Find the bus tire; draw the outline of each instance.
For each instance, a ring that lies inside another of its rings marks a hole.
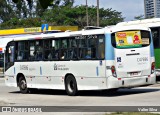
[[[18,85],[21,93],[24,94],[28,93],[28,91],[29,91],[27,87],[27,83],[24,77],[21,76],[19,79],[19,83],[18,84],[20,85]]]
[[[68,95],[71,96],[75,96],[76,95],[78,91],[77,87],[77,83],[75,79],[72,75],[68,75],[65,81],[65,89]]]

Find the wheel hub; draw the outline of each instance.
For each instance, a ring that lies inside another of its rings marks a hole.
[[[20,85],[22,89],[25,89],[26,88],[26,84],[25,80],[22,80]]]

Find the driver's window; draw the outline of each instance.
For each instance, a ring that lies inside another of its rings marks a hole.
[[[14,46],[10,46],[9,49],[9,58],[10,62],[14,62]]]
[[[13,65],[13,63],[15,59],[15,46],[13,42],[8,44],[5,54],[6,53],[5,55],[6,61],[5,60],[6,64],[6,69]]]

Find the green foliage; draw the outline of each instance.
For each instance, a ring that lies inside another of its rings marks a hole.
[[[0,0],[0,22],[11,20],[9,19],[16,16],[16,13],[13,11],[12,6],[7,3],[8,2],[4,0]]]
[[[45,22],[46,24],[47,22],[51,25],[66,25],[77,26],[82,27],[86,26],[86,7],[84,6],[77,6],[73,7],[69,6],[60,6],[62,7],[57,7],[53,9],[47,10],[44,13],[42,18]],[[118,12],[114,10],[110,9],[105,9],[101,8],[99,9],[100,17],[100,26],[104,27],[105,26],[109,25],[113,25],[119,22],[123,21],[124,18],[122,18],[121,12]],[[96,12],[97,8],[94,6],[90,6],[92,7],[88,7],[89,21],[89,25],[94,26],[96,26],[97,17],[95,16],[97,15]]]
[[[19,0],[15,5],[14,1],[13,3],[12,0],[0,0],[0,23],[6,22],[9,21],[14,18],[20,19],[22,20],[28,18],[37,18],[41,17],[44,11],[44,10],[40,5],[40,3],[36,0],[33,3],[33,0]]]
[[[50,6],[52,4],[53,0],[39,0],[40,4],[42,7],[42,8],[47,9],[49,5]]]
[[[40,18],[31,18],[23,19],[13,18],[8,21],[4,23],[0,24],[0,29],[8,29],[23,28],[36,27],[40,27],[42,23],[40,22],[42,22]]]
[[[66,5],[72,4],[73,6],[74,0],[42,0],[38,0],[41,5],[41,6],[43,9],[47,9],[49,7],[47,6],[52,6],[53,5],[53,1],[55,5],[59,5],[61,1],[63,1],[63,4]],[[24,2],[25,0],[15,0],[11,0],[16,4],[18,4],[20,2]],[[26,0],[27,2],[28,2],[29,7],[32,7],[32,2],[36,0]]]
[[[18,3],[19,0],[12,0],[14,3]]]
[[[26,2],[19,0],[16,4],[12,2],[8,2],[11,0],[5,0],[5,2],[2,1],[4,0],[0,0],[0,5],[1,3],[0,10],[0,18],[1,20],[0,29],[5,29],[18,28],[23,27],[21,28],[32,27],[37,27],[44,23],[47,23],[52,26],[79,26],[79,28],[83,28],[86,24],[86,6],[80,5],[82,6],[73,6],[73,4],[74,0],[38,0],[40,1],[34,0],[26,0]],[[122,17],[121,12],[116,11],[111,9],[111,8],[108,9],[100,8],[99,11],[100,26],[104,27],[104,26],[117,24],[119,22],[123,21],[124,18]],[[97,7],[93,6],[89,6],[91,7],[88,7],[89,25],[92,26],[96,26],[97,18]],[[47,9],[42,8],[42,4],[44,5],[43,7],[48,7],[49,4],[49,8]],[[5,9],[2,8],[6,7],[5,8]]]

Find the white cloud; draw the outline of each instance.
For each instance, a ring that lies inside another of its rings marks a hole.
[[[134,19],[135,16],[144,15],[144,0],[99,0],[100,7],[107,8],[112,8],[112,9],[117,11],[122,12],[122,16],[125,17],[125,21],[135,20]],[[75,5],[86,5],[86,0],[79,0],[75,0]],[[88,5],[90,6],[92,5],[96,6],[97,5],[96,1],[97,3],[97,0],[87,0],[88,1]]]

